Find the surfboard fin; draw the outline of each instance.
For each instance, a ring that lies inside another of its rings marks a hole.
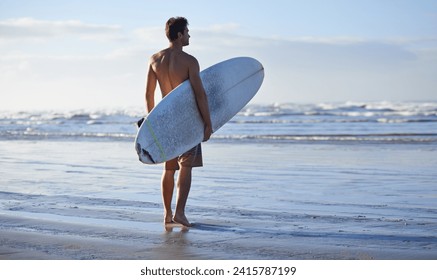
[[[143,122],[144,122],[144,118],[142,118],[138,120],[137,123],[136,122],[138,128],[140,128]]]

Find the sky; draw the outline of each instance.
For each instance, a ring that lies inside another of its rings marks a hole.
[[[190,45],[183,49],[197,58],[202,69],[232,57],[247,56],[256,58],[265,66],[265,82],[251,103],[257,104],[290,103],[357,102],[382,101],[394,102],[411,101],[437,101],[437,0],[363,0],[359,1],[327,0],[211,1],[190,0],[184,1],[110,0],[48,1],[0,0],[0,110],[29,110],[144,107],[145,78],[148,59],[152,54],[169,46],[164,31],[165,22],[172,16],[184,16],[189,20]]]

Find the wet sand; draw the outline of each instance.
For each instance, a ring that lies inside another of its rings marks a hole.
[[[0,260],[64,259],[71,260],[96,259],[108,260],[163,259],[287,259],[317,260],[358,259],[393,259],[398,260],[437,259],[437,232],[435,175],[436,151],[425,146],[367,147],[324,145],[229,145],[213,142],[205,146],[205,167],[195,171],[192,191],[188,202],[187,215],[196,225],[191,228],[178,227],[165,228],[162,222],[162,211],[159,190],[161,167],[140,165],[136,160],[131,142],[28,142],[0,143],[2,167],[0,198]]]

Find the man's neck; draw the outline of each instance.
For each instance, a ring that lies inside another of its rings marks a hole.
[[[172,42],[170,42],[169,48],[176,51],[181,51],[183,50],[183,46],[180,42],[176,41]]]

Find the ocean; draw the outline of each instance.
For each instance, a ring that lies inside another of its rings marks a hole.
[[[187,217],[197,225],[190,229],[164,228],[163,223],[160,189],[161,165],[143,165],[138,160],[133,143],[136,133],[136,121],[145,114],[143,108],[55,111],[0,111],[0,257],[8,259],[285,259],[437,259],[437,102],[347,102],[343,103],[249,105],[203,144],[204,167],[193,169],[193,181],[187,208]]]
[[[376,102],[370,103],[341,103],[297,104],[250,105],[245,108],[226,125],[212,136],[215,141],[239,142],[244,141],[256,142],[281,143],[381,143],[391,144],[406,143],[435,144],[437,137],[437,103],[433,102],[421,103],[416,102],[406,103]],[[0,112],[0,140],[63,140],[86,141],[132,141],[136,133],[136,129],[133,124],[146,112],[141,108],[133,108],[118,110],[93,110]]]

